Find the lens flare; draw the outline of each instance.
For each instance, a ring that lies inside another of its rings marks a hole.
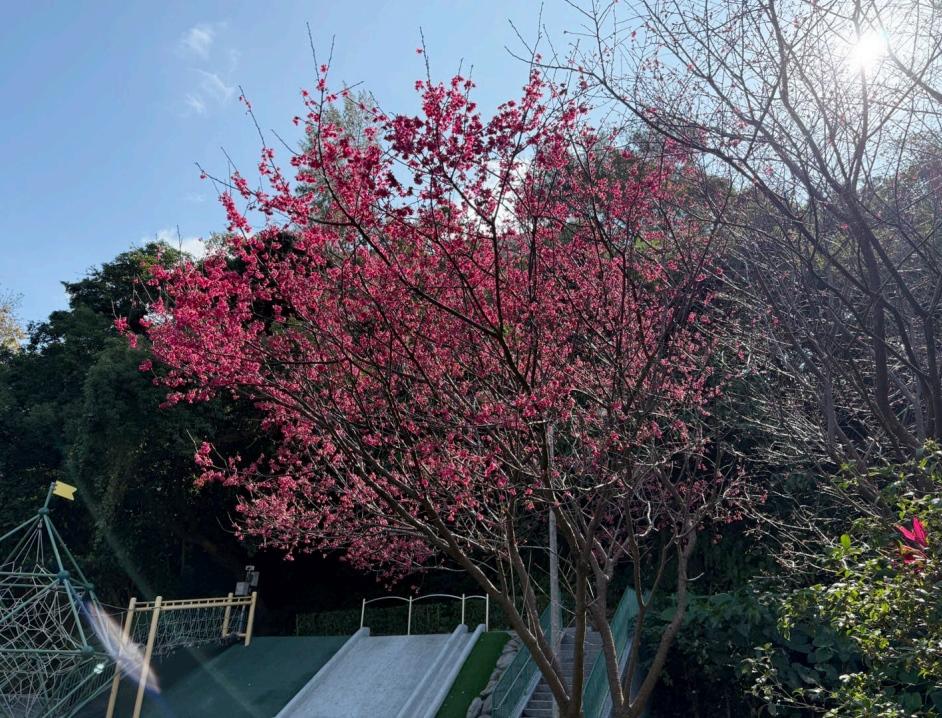
[[[124,637],[122,628],[111,616],[94,604],[89,603],[84,606],[90,619],[89,622],[104,649],[115,662],[120,673],[137,681],[144,672],[146,683],[146,690],[158,695],[160,691],[157,677],[151,665],[145,665],[143,653],[139,645],[130,639]]]

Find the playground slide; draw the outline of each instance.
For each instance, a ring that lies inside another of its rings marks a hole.
[[[433,718],[468,654],[482,631],[482,625],[470,634],[466,626],[459,626],[452,634],[399,636],[369,636],[369,629],[360,629],[278,714],[276,718],[375,718],[379,716],[406,718]]]

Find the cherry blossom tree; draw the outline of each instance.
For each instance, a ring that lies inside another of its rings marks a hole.
[[[290,160],[296,177],[289,179],[266,146],[259,165],[264,190],[235,173],[222,197],[230,227],[223,245],[200,262],[156,269],[152,282],[162,297],[150,306],[149,334],[171,405],[228,393],[255,401],[274,450],[259,457],[220,456],[209,442],[197,452],[203,480],[242,487],[240,530],[287,551],[343,551],[352,563],[393,578],[445,563],[465,570],[495,600],[534,658],[565,716],[581,716],[585,632],[599,631],[616,715],[638,716],[648,698],[682,618],[688,584],[687,565],[699,534],[711,521],[737,515],[745,504],[743,482],[714,413],[735,355],[734,320],[716,295],[717,234],[691,210],[699,200],[689,189],[686,157],[669,145],[634,152],[617,134],[590,127],[588,113],[564,88],[533,70],[520,98],[503,104],[486,120],[471,99],[472,81],[458,76],[444,85],[420,80],[421,115],[386,115],[371,106],[361,142],[342,130],[326,109],[349,94],[330,92],[324,65],[314,94],[304,93],[307,142]],[[552,512],[558,528],[563,579],[576,640],[574,677],[569,681],[538,621],[545,583],[547,524]],[[628,570],[641,606],[626,671],[609,625],[611,582]],[[648,607],[659,589],[677,592],[677,611],[655,648],[653,664],[642,676],[637,651]]]

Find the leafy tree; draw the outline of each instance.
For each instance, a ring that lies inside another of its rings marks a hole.
[[[753,676],[753,693],[770,706],[777,706],[779,715],[799,715],[806,709],[829,716],[867,717],[872,716],[936,716],[942,708],[942,613],[937,597],[942,581],[933,539],[941,518],[937,500],[912,491],[906,475],[916,472],[937,487],[942,481],[939,450],[931,444],[923,456],[910,464],[886,470],[886,501],[895,507],[899,524],[893,525],[880,516],[859,517],[846,534],[836,537],[818,559],[826,569],[820,583],[792,590],[780,597],[777,606],[779,630],[791,641],[803,634],[818,648],[802,665],[801,681],[788,677],[791,664],[774,645],[764,643],[744,665]]]
[[[129,318],[135,331],[141,331],[137,323],[147,310],[149,293],[145,280],[156,265],[170,266],[184,257],[184,253],[163,242],[151,242],[140,248],[121,253],[112,260],[89,270],[84,278],[76,282],[63,282],[71,308],[85,307],[110,324],[117,317]]]
[[[5,440],[0,443],[0,473],[5,487],[11,487],[9,498],[0,508],[3,513],[2,524],[7,527],[25,519],[38,505],[48,485],[54,480],[66,480],[65,465],[68,452],[67,431],[79,412],[75,398],[80,395],[85,369],[108,341],[107,322],[83,306],[74,310],[54,312],[46,323],[31,325],[27,344],[20,353],[6,356],[0,363],[0,400],[0,434]]]
[[[141,280],[156,262],[178,262],[180,254],[157,242],[125,253],[89,272],[83,280],[66,284],[70,309],[53,312],[47,321],[31,325],[23,351],[0,358],[0,478],[4,487],[4,501],[0,509],[0,527],[10,527],[36,509],[51,481],[62,480],[79,486],[77,505],[57,505],[57,520],[108,601],[124,601],[128,594],[178,593],[184,588],[203,591],[224,575],[226,584],[240,573],[244,556],[224,518],[230,503],[222,486],[197,492],[193,486],[192,458],[195,446],[190,433],[224,425],[233,437],[245,415],[221,404],[166,413],[157,409],[164,395],[138,367],[149,357],[145,341],[135,350],[114,329],[115,311],[131,315],[135,327],[146,314],[146,286]]]
[[[583,13],[591,40],[549,64],[577,75],[584,93],[627,114],[627,120],[687,149],[699,163],[701,184],[723,182],[708,212],[732,240],[736,258],[726,275],[728,292],[751,310],[757,338],[750,343],[769,374],[779,374],[769,394],[782,412],[780,440],[770,447],[818,464],[800,478],[787,468],[769,488],[782,499],[766,514],[763,541],[785,569],[765,578],[788,601],[769,604],[777,618],[793,613],[796,638],[837,633],[852,649],[854,666],[821,657],[834,647],[796,640],[814,651],[783,649],[779,642],[762,640],[761,696],[769,711],[842,715],[905,715],[938,712],[926,683],[939,680],[932,672],[913,672],[891,644],[876,652],[848,629],[857,624],[868,637],[889,636],[905,653],[925,635],[934,636],[932,610],[879,624],[897,598],[902,612],[916,608],[899,594],[912,588],[911,599],[930,589],[906,574],[893,571],[885,547],[902,493],[935,501],[939,486],[927,471],[912,470],[926,441],[938,441],[942,431],[942,376],[938,322],[942,288],[939,197],[942,112],[942,13],[937,3],[861,0],[696,3],[688,0],[643,0],[629,22],[616,2],[587,3]],[[864,553],[840,555],[851,576],[835,577],[835,540],[845,532]],[[817,494],[793,481],[809,479]]]
[[[322,133],[341,134],[355,147],[362,148],[376,144],[376,137],[369,131],[374,117],[379,112],[372,97],[365,92],[354,93],[346,90],[338,101],[320,104],[318,108],[321,119],[317,122],[310,122],[305,125],[305,137],[302,144],[296,192],[300,195],[305,195],[313,202],[312,209],[319,218],[331,207],[330,186],[317,164],[304,161],[320,145]]]

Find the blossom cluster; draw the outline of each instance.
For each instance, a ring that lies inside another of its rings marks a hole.
[[[222,246],[201,261],[153,271],[163,299],[151,306],[153,355],[167,367],[168,403],[201,401],[220,393],[249,398],[260,409],[273,450],[255,457],[220,457],[205,443],[196,457],[204,478],[242,486],[244,529],[290,551],[344,549],[355,563],[406,568],[432,559],[452,536],[467,551],[501,543],[513,522],[542,506],[571,502],[611,527],[658,525],[674,510],[693,510],[711,500],[724,477],[707,467],[711,449],[704,426],[724,382],[712,363],[719,319],[710,279],[716,270],[708,233],[685,204],[686,159],[667,146],[642,155],[588,124],[586,107],[534,70],[519,99],[504,103],[486,120],[471,98],[474,83],[460,76],[444,84],[418,82],[422,114],[389,116],[365,105],[365,142],[330,121],[329,104],[344,95],[329,90],[324,67],[315,94],[304,93],[307,148],[291,159],[296,179],[289,180],[266,147],[259,165],[265,190],[235,174],[222,200],[230,223]]]

